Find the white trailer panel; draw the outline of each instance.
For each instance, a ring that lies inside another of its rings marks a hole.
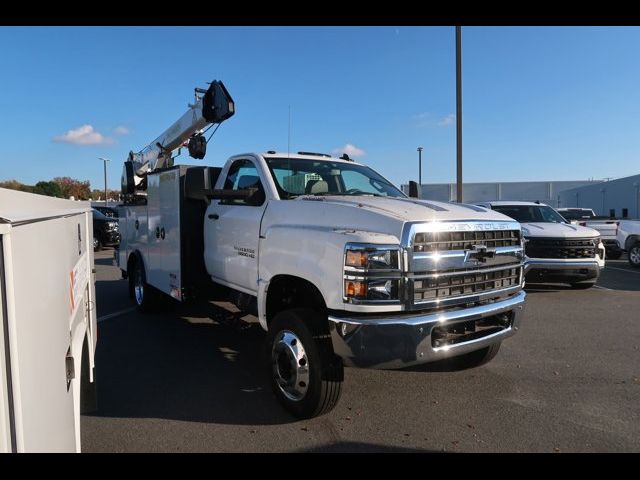
[[[2,335],[0,390],[2,397],[0,405],[0,451],[35,452],[65,452],[80,451],[80,394],[83,369],[87,369],[92,381],[96,338],[96,317],[92,243],[93,233],[92,211],[89,202],[77,202],[0,189],[0,288]]]

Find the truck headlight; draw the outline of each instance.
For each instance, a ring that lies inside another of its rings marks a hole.
[[[363,268],[368,270],[379,269],[399,269],[399,249],[379,249],[376,247],[364,247],[355,248],[351,245],[352,248],[347,248],[345,252],[345,265],[350,267]]]
[[[345,246],[344,265],[344,301],[350,303],[371,303],[386,302],[397,303],[400,298],[401,276],[401,263],[400,248],[396,245],[359,244],[350,243]]]

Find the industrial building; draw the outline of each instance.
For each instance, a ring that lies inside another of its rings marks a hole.
[[[592,208],[596,214],[606,216],[621,218],[631,218],[640,219],[640,174],[636,175],[585,186],[563,190],[559,195],[560,207],[571,207]]]
[[[465,183],[463,187],[463,198],[465,203],[471,203],[498,200],[529,201],[539,201],[555,208],[572,207],[591,208],[598,215],[622,218],[640,218],[640,174],[613,180],[606,181],[600,180],[506,182]],[[421,184],[421,198],[447,202],[456,200],[456,183],[446,183],[442,184]],[[402,184],[402,191],[408,194],[408,185]]]
[[[530,201],[538,201],[557,208],[560,199],[559,192],[585,186],[602,183],[602,180],[577,180],[575,181],[547,181],[503,182],[463,183],[463,196],[464,202],[469,203],[499,200]],[[421,184],[422,198],[447,202],[456,200],[456,183],[446,183],[442,184]],[[402,184],[402,191],[408,194],[408,185]]]

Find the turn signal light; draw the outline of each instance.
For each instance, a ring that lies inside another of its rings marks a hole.
[[[365,282],[355,281],[345,281],[345,297],[366,297],[367,293],[367,285]]]

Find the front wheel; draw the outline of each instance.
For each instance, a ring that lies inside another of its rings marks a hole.
[[[640,242],[636,242],[636,243],[632,245],[628,252],[628,260],[631,266],[635,267],[636,268],[640,268]]]
[[[571,288],[576,289],[587,289],[591,288],[596,285],[596,282],[582,282],[580,283],[575,283],[571,284]]]
[[[325,319],[322,315],[312,309],[293,309],[278,313],[270,325],[267,341],[269,379],[274,393],[280,402],[290,413],[299,418],[309,418],[325,414],[334,408],[340,397],[344,373],[342,361],[334,354]]]
[[[609,260],[618,260],[622,256],[622,252],[618,250],[614,251],[607,251],[606,254],[606,259]]]
[[[99,238],[94,236],[93,239],[93,248],[94,252],[99,251],[101,250],[101,246],[102,246],[100,241]]]
[[[465,369],[474,368],[485,364],[492,360],[498,353],[502,342],[498,342],[480,350],[474,351],[457,357],[453,357],[452,360],[456,367],[460,369]]]

